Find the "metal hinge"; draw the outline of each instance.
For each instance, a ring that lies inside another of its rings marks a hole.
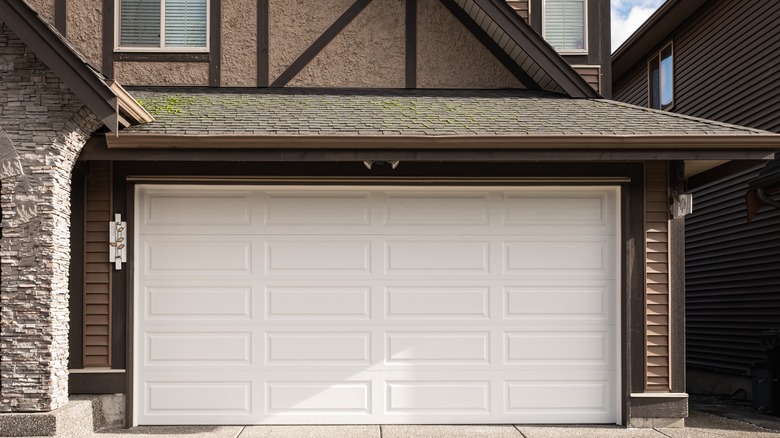
[[[121,220],[121,214],[115,214],[115,220],[110,222],[109,227],[109,262],[115,263],[115,270],[122,270],[122,263],[126,263],[127,259],[127,224]]]

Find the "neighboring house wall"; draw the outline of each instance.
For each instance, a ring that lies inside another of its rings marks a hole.
[[[768,210],[760,214],[755,222],[747,224],[744,197],[747,191],[747,181],[757,176],[763,165],[715,180],[705,176],[692,178],[694,201],[694,213],[686,219],[686,258],[687,364],[695,368],[749,376],[750,368],[766,358],[760,343],[760,331],[780,328],[780,272],[777,268],[780,255],[778,240],[778,212]],[[674,53],[674,104],[672,112],[780,132],[780,89],[777,78],[780,61],[780,35],[773,24],[780,15],[780,2],[765,0],[727,0],[706,3],[651,51],[615,83],[615,99],[642,106],[648,106],[648,82],[647,59],[663,45],[672,40]],[[723,392],[733,392],[737,386],[716,385]],[[709,390],[692,380],[692,390]],[[703,186],[699,183],[704,178],[713,181]],[[744,378],[742,385],[749,389],[750,382]]]
[[[3,233],[0,252],[3,286],[0,296],[2,325],[0,329],[0,412],[47,411],[61,407],[67,400],[69,262],[70,258],[70,173],[79,151],[91,133],[101,125],[71,92],[4,24],[0,21],[0,52],[3,56],[0,66],[0,155],[2,190]]]

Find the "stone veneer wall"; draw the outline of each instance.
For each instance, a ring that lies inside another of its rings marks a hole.
[[[70,260],[70,191],[71,171],[79,152],[91,133],[101,125],[82,103],[32,52],[4,23],[0,20],[0,173],[3,234],[0,244],[0,264],[2,272],[0,291],[0,412],[29,412],[54,410],[65,404],[68,396],[67,377],[69,317],[68,269]]]

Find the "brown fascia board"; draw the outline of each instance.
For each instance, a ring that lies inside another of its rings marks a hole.
[[[43,21],[40,17],[24,0],[0,0],[0,16],[9,27],[84,103],[88,108],[114,132],[118,132],[120,120],[127,116],[132,116],[132,112],[120,115],[120,107],[129,105],[125,102],[130,95],[118,97],[96,71],[87,64],[64,40],[57,32]],[[143,123],[143,119],[130,118],[137,123]]]
[[[673,32],[701,7],[708,0],[668,0],[611,55],[612,65],[613,82],[617,82],[624,75],[636,64],[645,60],[657,46],[663,43],[672,36]],[[718,0],[710,0],[713,2]]]
[[[602,135],[567,135],[449,136],[359,136],[355,135],[333,136],[299,135],[244,135],[238,136],[155,134],[123,134],[116,136],[106,136],[106,145],[110,149],[331,149],[472,149],[476,147],[486,149],[509,149],[522,150],[526,149],[565,150],[654,150],[697,151],[701,157],[706,151],[745,150],[770,154],[780,150],[780,135]],[[742,154],[737,154],[734,159],[740,159]]]
[[[573,68],[555,49],[551,46],[524,20],[519,16],[505,0],[474,0],[475,4],[511,38],[571,97],[580,98],[597,98],[601,97]]]

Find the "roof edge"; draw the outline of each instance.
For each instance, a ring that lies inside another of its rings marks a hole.
[[[655,149],[692,150],[743,150],[762,151],[768,154],[780,150],[780,135],[751,133],[743,134],[682,135],[678,134],[662,135],[543,135],[491,136],[448,135],[440,136],[371,136],[349,135],[338,136],[264,135],[226,135],[128,134],[106,137],[108,149],[332,149],[375,149],[379,148],[400,149],[416,148],[435,149],[473,149],[476,142],[483,148],[524,150],[529,149],[587,150],[610,149],[630,149],[634,150]]]

